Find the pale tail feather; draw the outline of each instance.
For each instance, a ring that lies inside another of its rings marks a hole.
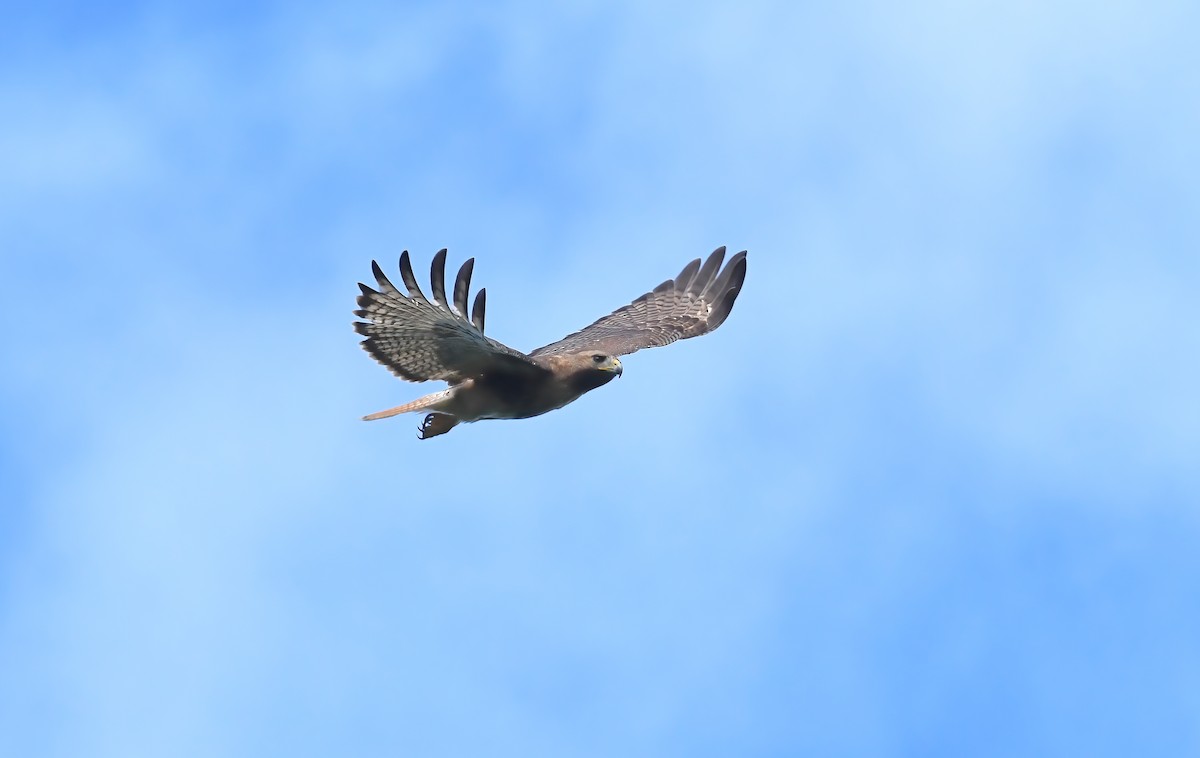
[[[430,394],[408,403],[386,410],[373,413],[363,417],[363,421],[371,421],[386,418],[405,413],[426,410],[453,396],[453,389],[447,389],[442,391]]]

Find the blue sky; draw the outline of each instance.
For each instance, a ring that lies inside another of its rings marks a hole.
[[[1200,146],[1199,12],[1188,2],[717,4],[346,4],[336,8],[53,4],[10,15],[0,56],[0,315],[8,357],[0,388],[0,753],[18,755],[1176,755],[1200,752],[1200,396]],[[745,291],[719,333],[627,359],[624,379],[541,419],[468,425],[425,444],[414,439],[416,416],[364,425],[359,416],[421,395],[369,360],[350,327],[356,283],[409,248],[420,268],[442,246],[453,264],[476,256],[475,284],[489,287],[489,333],[520,350],[552,341],[623,304],[720,244],[751,251]]]

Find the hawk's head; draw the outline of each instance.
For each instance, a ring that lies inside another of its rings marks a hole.
[[[585,362],[590,362],[590,369],[620,376],[623,372],[622,364],[617,357],[597,351],[591,351],[584,354]]]
[[[621,362],[616,357],[600,351],[586,350],[580,352],[555,355],[546,358],[545,362],[559,380],[581,394],[604,385],[621,374],[623,370]]]

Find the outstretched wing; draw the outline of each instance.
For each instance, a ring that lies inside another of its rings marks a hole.
[[[487,290],[480,289],[467,318],[467,298],[474,259],[467,260],[458,273],[453,290],[454,309],[448,302],[445,290],[445,268],[446,250],[442,249],[434,257],[431,268],[432,301],[426,298],[417,284],[407,251],[402,252],[399,263],[401,275],[408,291],[407,296],[399,291],[384,274],[376,262],[372,260],[372,269],[380,290],[359,283],[361,290],[355,315],[367,320],[353,323],[355,330],[366,337],[361,344],[370,355],[396,375],[410,381],[444,380],[453,383],[488,374],[505,373],[529,377],[541,375],[546,371],[523,354],[485,336],[483,332]]]
[[[676,278],[664,282],[650,292],[577,332],[532,352],[531,356],[537,356],[593,350],[599,350],[612,355],[626,355],[643,348],[663,346],[678,340],[699,336],[714,330],[727,318],[740,291],[746,274],[746,251],[739,252],[720,270],[727,249],[723,246],[714,251],[701,266],[700,259],[692,260]]]

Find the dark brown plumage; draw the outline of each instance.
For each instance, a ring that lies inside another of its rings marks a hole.
[[[406,250],[398,263],[407,294],[402,293],[372,260],[378,290],[362,284],[355,315],[366,320],[353,323],[355,330],[366,337],[361,344],[374,358],[399,377],[412,381],[444,380],[452,386],[398,407],[363,417],[372,420],[409,412],[430,410],[417,432],[422,439],[443,434],[459,423],[487,419],[527,418],[560,408],[622,374],[620,356],[714,331],[729,315],[746,275],[746,251],[734,255],[722,270],[725,248],[719,247],[703,262],[694,259],[674,278],[579,331],[525,355],[483,335],[487,291],[481,288],[468,315],[467,304],[474,259],[468,260],[459,271],[452,291],[453,307],[445,294],[445,248],[434,256],[431,268],[432,302],[419,288]]]

